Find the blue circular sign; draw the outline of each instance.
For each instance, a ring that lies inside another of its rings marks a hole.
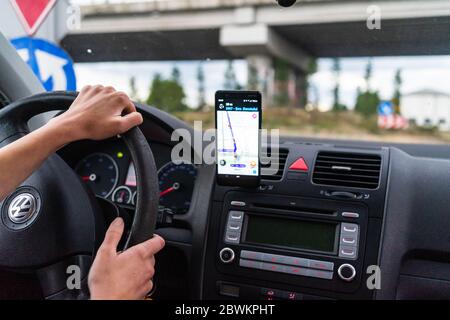
[[[72,60],[68,54],[65,51],[54,44],[42,39],[37,39],[26,37],[10,40],[24,61],[26,61],[47,91],[63,90],[72,91],[76,91],[76,79]]]
[[[394,108],[392,102],[388,101],[383,101],[385,102],[381,102],[378,107],[378,113],[379,115],[388,116],[392,115],[394,112]]]

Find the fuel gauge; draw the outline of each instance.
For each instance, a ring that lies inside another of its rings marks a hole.
[[[130,188],[126,186],[121,186],[117,188],[116,188],[112,195],[112,199],[115,203],[122,204],[130,204],[131,202],[133,193],[132,192]]]

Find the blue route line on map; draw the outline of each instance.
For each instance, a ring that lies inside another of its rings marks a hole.
[[[232,127],[230,118],[229,113],[230,112],[226,111],[228,122],[230,129],[233,142],[234,148],[235,149],[222,149],[218,151],[223,152],[232,152],[236,154],[237,148],[236,140],[235,139],[233,129]]]
[[[231,133],[234,146],[234,148],[233,152],[236,153],[237,149],[236,141],[234,135],[233,129],[232,127],[230,118],[229,113],[230,112],[226,111],[228,121]]]

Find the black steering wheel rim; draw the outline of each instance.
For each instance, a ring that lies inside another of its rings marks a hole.
[[[132,246],[147,240],[153,236],[157,217],[159,198],[159,187],[157,177],[157,169],[151,149],[139,128],[136,127],[121,135],[130,152],[131,158],[135,166],[137,185],[137,195],[134,218],[124,246],[125,249]],[[43,113],[51,111],[67,110],[73,102],[77,96],[77,92],[54,92],[35,95],[31,97],[19,100],[0,110],[0,145],[4,144],[8,144],[13,141],[15,137],[29,133],[28,122],[33,116]]]

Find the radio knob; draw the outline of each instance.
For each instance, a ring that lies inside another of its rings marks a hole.
[[[337,271],[340,278],[345,281],[347,282],[351,282],[355,277],[356,275],[356,271],[354,267],[352,265],[348,264],[342,264],[338,269]]]
[[[233,250],[231,248],[225,247],[227,248],[224,248],[220,251],[219,256],[221,261],[226,264],[233,262],[235,258],[235,254]]]

